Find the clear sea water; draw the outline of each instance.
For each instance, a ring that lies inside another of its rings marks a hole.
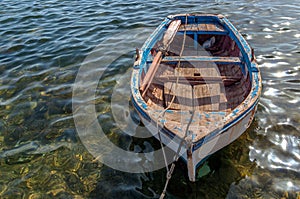
[[[222,0],[208,1],[169,1],[142,1],[136,0],[120,1],[56,0],[34,1],[24,0],[16,1],[0,0],[0,198],[158,198],[163,188],[166,173],[165,169],[143,174],[134,174],[118,171],[106,166],[93,157],[81,142],[73,121],[72,98],[73,85],[80,66],[93,49],[100,46],[99,56],[94,58],[100,67],[106,67],[105,74],[100,80],[95,100],[99,120],[106,135],[116,144],[128,150],[147,151],[159,148],[159,144],[154,138],[136,139],[123,132],[116,124],[111,112],[111,96],[113,91],[120,82],[126,82],[118,88],[126,102],[130,105],[129,81],[135,47],[140,47],[151,32],[167,15],[177,13],[220,13],[226,16],[240,31],[254,49],[263,78],[263,90],[255,120],[246,133],[233,143],[210,157],[207,161],[211,171],[195,183],[188,182],[184,163],[178,162],[169,185],[166,198],[300,198],[300,32],[300,2],[295,0],[233,1]],[[114,46],[118,46],[118,52],[114,52]],[[140,124],[136,129],[144,127]]]

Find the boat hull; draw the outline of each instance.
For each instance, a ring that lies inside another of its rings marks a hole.
[[[187,163],[188,169],[188,174],[190,181],[196,181],[196,170],[208,157],[231,143],[241,136],[249,127],[253,121],[254,117],[257,107],[257,103],[244,113],[240,118],[235,120],[231,125],[225,127],[218,132],[215,137],[211,138],[208,142],[203,142],[197,149],[193,149],[190,157],[188,154],[188,150],[184,144],[180,150],[181,158]],[[178,150],[181,139],[177,137],[168,136],[168,132],[169,130],[165,128],[161,128],[160,131],[161,138],[160,138],[163,143],[168,143],[168,147],[174,151]],[[149,131],[152,132],[156,139],[159,139],[157,129],[156,122],[152,120],[149,121],[149,116],[148,118],[145,114],[141,114],[140,110],[136,103],[133,103],[136,111],[138,112],[139,116],[144,124],[148,124],[146,126]]]
[[[220,15],[176,15],[165,19],[147,40],[139,53],[139,59],[134,64],[131,81],[132,102],[142,121],[152,134],[175,152],[180,148],[180,155],[187,164],[189,178],[192,182],[196,180],[196,169],[211,155],[237,139],[251,124],[257,107],[262,85],[260,73],[253,51],[246,41],[233,25],[224,17]],[[167,49],[164,45],[162,52],[158,47],[158,53],[154,54],[155,44],[160,39],[164,43],[171,43],[170,38],[174,36],[173,32],[164,34],[175,20],[184,23],[194,23],[193,26],[181,25],[176,29],[181,35],[193,31],[194,44],[191,48],[202,51],[207,42],[200,39],[212,34],[221,43],[227,41],[229,45],[220,45],[227,50],[227,54],[222,54],[223,51],[215,51],[195,56],[184,56],[185,62],[198,63],[191,68],[188,64],[181,69],[187,72],[183,76],[179,73],[160,74],[156,77],[162,84],[151,90],[151,82],[158,70],[163,68],[167,63],[169,67],[174,63],[181,63],[181,53],[164,57],[160,55]],[[165,81],[173,81],[173,84],[179,85],[178,99],[183,99],[177,106],[169,96],[173,95]],[[211,99],[210,110],[205,103],[205,99],[201,100],[202,96],[207,96],[203,85],[214,85],[207,97]],[[216,73],[205,73],[204,67],[208,71],[212,71],[213,67],[225,72],[218,77]],[[165,105],[156,105],[150,97],[163,100]],[[194,95],[196,95],[196,101],[204,103],[194,106]],[[224,89],[215,85],[221,82],[224,86]],[[235,71],[226,75],[225,69]],[[204,21],[207,20],[207,25],[203,28]],[[201,46],[197,46],[197,42],[201,42]],[[188,116],[192,111],[196,114]],[[215,23],[214,29],[209,28]],[[190,70],[193,76],[185,76],[190,74]],[[160,97],[159,92],[165,95]],[[214,119],[214,116],[223,119]],[[229,106],[222,107],[224,103]],[[159,116],[165,115],[166,119]],[[205,74],[205,78],[199,76]],[[219,89],[216,93],[213,89]],[[166,111],[172,105],[171,110]],[[183,118],[184,115],[191,118]],[[191,29],[196,26],[197,30]],[[233,82],[239,78],[238,82]],[[161,61],[165,64],[160,65]],[[167,38],[167,42],[163,41]],[[162,90],[159,86],[163,86]]]

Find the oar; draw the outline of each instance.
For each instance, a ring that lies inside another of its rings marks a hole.
[[[180,20],[176,20],[171,22],[163,38],[163,42],[162,46],[159,50],[159,51],[155,56],[152,63],[147,72],[142,83],[141,82],[140,90],[143,92],[142,95],[143,98],[148,89],[152,81],[160,63],[162,59],[163,53],[163,51],[165,51],[173,40],[181,24],[181,22]]]

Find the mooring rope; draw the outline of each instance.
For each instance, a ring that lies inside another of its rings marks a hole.
[[[158,123],[159,119],[160,118],[164,115],[167,110],[169,110],[172,105],[174,101],[176,96],[174,94],[168,106],[158,115],[156,125],[158,133],[158,135],[160,143],[162,150],[163,155],[165,163],[165,166],[168,173],[169,171],[169,169],[165,152],[162,141],[160,132],[158,127]],[[183,40],[180,53],[179,54],[179,60],[176,66],[177,69],[180,68],[182,54],[183,54],[185,44],[186,36],[186,28],[184,32]],[[179,76],[177,76],[175,87],[175,90],[177,90],[179,80]],[[186,21],[185,26],[187,23],[187,14],[186,17]],[[173,84],[172,85],[170,89],[171,90],[172,90]],[[175,71],[174,72],[175,74]]]
[[[193,119],[195,110],[194,105],[194,89],[192,85],[192,114],[186,129],[185,134],[180,143],[176,153],[173,159],[170,169],[169,169],[165,152],[162,141],[160,131],[158,127],[159,117],[160,119],[171,106],[173,103],[175,99],[175,93],[173,96],[169,104],[158,116],[156,124],[157,126],[158,135],[162,150],[167,172],[165,185],[163,191],[160,196],[160,199],[163,199],[165,196],[167,187],[170,179],[171,179],[175,166],[175,162],[179,159],[179,155],[183,144],[185,140],[188,135],[188,130]],[[186,26],[185,28],[182,45],[181,50],[179,56],[179,60],[175,70],[179,68],[180,68],[181,60],[184,49],[186,38]],[[175,89],[176,90],[177,90],[179,79],[179,75],[178,75],[176,80]],[[186,13],[185,27],[187,24],[188,15]],[[169,88],[172,89],[172,88],[173,87]]]
[[[192,123],[195,111],[194,102],[194,90],[192,85],[192,113],[188,124],[187,125],[187,126],[184,137],[183,138],[180,143],[176,153],[174,157],[174,160],[171,165],[169,171],[167,166],[167,171],[166,182],[162,193],[160,197],[160,199],[163,199],[166,193],[166,191],[170,178],[171,180],[172,174],[173,172],[175,167],[175,163],[173,162],[177,162],[180,156],[179,156],[181,148],[182,148],[184,141],[186,141],[186,137],[187,138],[190,125]],[[166,156],[163,157],[166,158]],[[161,143],[161,140],[160,141]]]

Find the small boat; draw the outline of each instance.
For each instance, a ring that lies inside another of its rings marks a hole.
[[[206,14],[179,14],[167,17],[148,38],[140,50],[137,49],[137,54],[132,73],[131,82],[132,102],[142,121],[151,125],[146,125],[155,137],[175,152],[179,151],[182,158],[186,163],[190,181],[195,181],[198,167],[212,154],[226,146],[238,138],[250,125],[254,117],[262,87],[262,82],[259,69],[252,49],[243,37],[224,15]]]

